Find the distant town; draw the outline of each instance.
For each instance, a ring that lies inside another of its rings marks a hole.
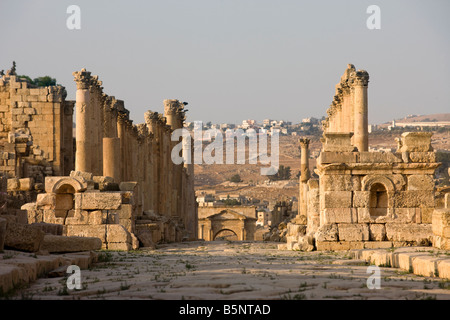
[[[213,129],[217,129],[223,132],[227,130],[240,129],[245,130],[250,129],[254,129],[262,133],[272,134],[276,130],[278,130],[280,135],[289,135],[293,136],[308,135],[314,135],[320,133],[322,130],[322,122],[325,118],[324,116],[320,119],[312,117],[304,118],[298,123],[293,123],[290,121],[281,120],[265,119],[260,122],[253,119],[249,119],[243,120],[241,124],[222,123],[218,124],[210,122],[203,123],[203,130]],[[439,121],[435,119],[426,118],[419,121],[415,119],[422,117],[419,115],[409,115],[403,119],[395,120],[382,124],[376,124],[368,125],[368,131],[369,133],[377,131],[393,130],[397,128],[415,128],[424,130],[429,129],[436,129],[450,127],[450,121]],[[194,122],[186,122],[184,126],[192,130],[194,127]]]

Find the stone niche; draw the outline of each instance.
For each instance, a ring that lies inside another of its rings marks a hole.
[[[100,191],[93,188],[92,181],[86,179],[81,175],[70,177],[46,177],[45,184],[46,193],[38,194],[36,202],[24,205],[22,209],[27,211],[28,223],[42,223],[59,224],[63,226],[63,235],[68,236],[93,237],[101,239],[102,243],[102,249],[117,250],[130,250],[139,248],[139,242],[134,234],[136,217],[132,191]]]

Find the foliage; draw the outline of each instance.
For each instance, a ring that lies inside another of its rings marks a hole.
[[[31,84],[35,85],[39,87],[52,86],[57,85],[57,82],[55,78],[52,78],[49,76],[38,77],[33,80],[28,76],[26,75],[19,75],[18,78],[24,78]]]
[[[269,176],[269,179],[273,181],[285,180],[289,180],[291,176],[291,168],[288,166],[286,166],[280,165],[277,173],[274,175]]]
[[[230,182],[234,182],[237,183],[242,182],[241,178],[239,174],[234,174],[229,180]]]

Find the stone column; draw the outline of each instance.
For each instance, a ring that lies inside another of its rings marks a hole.
[[[125,138],[126,134],[125,133],[125,115],[121,113],[119,113],[117,119],[117,132],[119,140],[120,150],[120,154],[119,158],[120,162],[120,177],[118,182],[125,181],[125,146],[126,143]]]
[[[117,184],[121,181],[120,176],[120,138],[103,138],[103,175],[112,177]]]
[[[367,72],[363,70],[358,70],[354,75],[353,82],[354,104],[354,132],[353,143],[357,148],[359,152],[368,151],[368,86],[369,76]]]
[[[308,187],[307,183],[310,177],[309,164],[309,147],[310,139],[304,138],[300,138],[301,156],[301,167],[300,171],[299,196],[298,214],[297,219],[303,222],[307,216],[307,197]]]
[[[89,90],[91,79],[90,72],[86,72],[84,68],[79,72],[77,71],[73,73],[77,87],[76,96],[76,143],[75,166],[75,171],[80,171],[89,172],[91,167],[90,158],[91,153],[90,146],[90,119],[88,110],[92,107],[89,105],[90,99],[90,90]]]

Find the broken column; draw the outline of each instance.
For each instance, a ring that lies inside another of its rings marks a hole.
[[[120,138],[103,138],[103,176],[108,176],[113,178],[116,183],[121,182],[120,175]]]
[[[309,164],[309,147],[310,139],[304,138],[299,139],[301,150],[301,161],[300,178],[299,189],[300,187],[299,200],[299,212],[296,220],[306,220],[307,212],[307,197],[308,187],[307,183],[310,177]]]
[[[369,77],[368,73],[364,70],[359,70],[353,74],[353,79],[354,107],[354,138],[353,143],[357,148],[359,152],[368,151],[368,93],[367,93]]]

